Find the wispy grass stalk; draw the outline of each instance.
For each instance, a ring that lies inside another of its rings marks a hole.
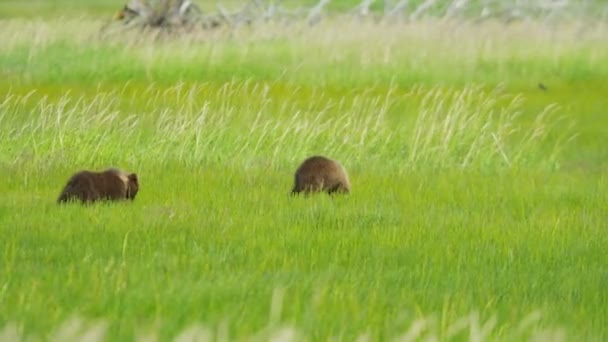
[[[555,117],[556,105],[549,105],[528,124],[520,120],[523,98],[519,95],[497,95],[474,85],[457,91],[442,87],[425,88],[419,87],[402,96],[392,88],[378,94],[361,94],[337,100],[318,94],[313,102],[302,102],[295,94],[267,95],[272,84],[232,81],[215,90],[197,86],[185,88],[181,85],[157,91],[152,88],[145,90],[142,95],[132,94],[131,100],[145,100],[136,112],[123,108],[124,98],[116,92],[98,93],[92,98],[75,98],[67,93],[54,102],[45,97],[38,100],[9,93],[2,101],[0,117],[6,129],[0,134],[14,146],[35,147],[38,152],[34,159],[60,154],[74,163],[97,163],[105,158],[118,159],[127,156],[152,156],[160,164],[176,161],[196,163],[218,160],[231,160],[246,164],[252,160],[264,158],[277,162],[293,161],[311,153],[332,154],[359,163],[371,160],[408,169],[449,168],[467,169],[472,168],[506,169],[523,166],[545,166],[556,163],[563,139],[554,140],[551,155],[542,155],[549,136],[557,131],[569,132]],[[400,117],[396,123],[393,117],[398,103],[408,105],[417,103],[410,111],[415,120]],[[11,151],[13,161],[19,160],[19,151]],[[243,98],[247,98],[247,107],[242,105]]]

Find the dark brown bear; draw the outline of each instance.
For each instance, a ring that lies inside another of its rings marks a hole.
[[[350,193],[350,184],[348,176],[344,168],[337,161],[321,156],[312,156],[304,161],[299,167],[296,172],[294,186],[291,194],[297,194],[301,192],[308,194],[314,192],[327,192],[328,194],[339,193]]]
[[[63,189],[57,201],[58,203],[62,203],[72,201],[79,201],[83,203],[92,203],[98,201],[134,200],[137,194],[139,189],[138,179],[136,173],[128,173],[114,168],[110,168],[100,172],[88,171],[86,170],[78,172],[71,177]]]

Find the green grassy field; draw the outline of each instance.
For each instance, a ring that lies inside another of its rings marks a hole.
[[[222,31],[157,41],[131,33],[99,37],[100,22],[50,17],[42,19],[8,18],[0,21],[0,225],[0,340],[44,336],[66,341],[71,316],[98,323],[88,336],[125,341],[153,336],[170,341],[193,325],[217,340],[268,340],[271,336],[304,340],[415,340],[434,337],[440,340],[608,340],[608,148],[608,83],[608,37],[604,23],[579,22],[548,26],[533,22],[504,25],[496,23],[470,24],[433,21],[391,25],[357,24],[336,20],[311,28],[262,25],[230,34]],[[59,206],[54,203],[69,175],[80,169],[102,169],[111,165],[138,173],[142,187],[134,203]],[[293,174],[300,161],[315,153],[337,158],[349,172],[353,192],[347,196],[290,198]]]

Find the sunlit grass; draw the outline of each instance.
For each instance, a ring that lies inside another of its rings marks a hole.
[[[189,332],[225,339],[267,339],[276,332],[311,340],[467,339],[472,340],[603,340],[608,334],[605,263],[608,191],[605,119],[608,46],[601,22],[551,27],[532,22],[508,26],[427,21],[393,26],[331,22],[309,29],[262,26],[249,30],[159,40],[130,33],[100,38],[97,25],[80,20],[10,21],[0,22],[0,178],[0,289],[0,337],[11,339],[27,336],[65,336],[74,333],[71,316],[102,323],[89,336],[121,340],[150,335],[166,341]],[[135,202],[58,207],[54,202],[67,178],[78,169],[101,169],[111,165],[138,173],[142,188]],[[293,172],[303,157],[320,153],[339,160],[348,170],[353,190],[349,196],[289,198]]]

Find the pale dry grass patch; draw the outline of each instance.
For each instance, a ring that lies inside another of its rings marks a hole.
[[[295,57],[313,58],[317,53],[328,61],[342,61],[355,55],[361,63],[396,64],[403,63],[403,57],[433,58],[441,53],[460,60],[486,58],[534,56],[538,55],[558,57],[585,46],[592,51],[590,58],[597,58],[598,54],[605,57],[608,37],[605,33],[606,24],[600,21],[582,19],[550,25],[542,22],[528,21],[515,22],[507,25],[496,21],[454,21],[432,18],[408,22],[394,23],[361,21],[337,17],[313,27],[297,24],[285,26],[277,23],[263,23],[250,27],[245,26],[236,30],[222,29],[162,38],[158,33],[133,30],[110,35],[100,34],[101,21],[79,18],[65,18],[38,20],[11,19],[0,21],[0,51],[7,52],[24,46],[31,50],[34,57],[37,51],[55,43],[83,44],[90,47],[102,46],[131,47],[136,55],[144,56],[153,52],[161,60],[166,58],[191,59],[206,51],[206,58],[222,58],[222,52],[231,44],[241,44],[239,52],[245,59],[251,51],[257,51],[252,44],[281,40],[293,52]],[[301,57],[302,49],[308,51]]]
[[[68,42],[75,44],[91,44],[95,42],[94,38],[97,34],[99,22],[85,20],[81,18],[32,19],[27,19],[15,18],[11,19],[0,20],[0,39],[3,43],[0,46],[0,52],[5,52],[26,46],[33,50],[42,49],[50,45],[61,41]]]

